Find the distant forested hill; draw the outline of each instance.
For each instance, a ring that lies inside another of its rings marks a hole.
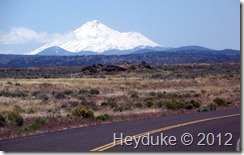
[[[127,63],[125,62],[131,63],[138,64],[144,61],[149,64],[186,64],[193,63],[216,62],[240,62],[240,51],[226,49],[228,50],[214,51],[199,51],[187,50],[172,52],[173,51],[155,52],[145,53],[141,54],[119,55],[101,55],[79,56],[41,56],[35,55],[31,56],[27,55],[0,55],[0,68],[7,67],[29,67],[52,66],[89,66],[95,64],[110,64]]]

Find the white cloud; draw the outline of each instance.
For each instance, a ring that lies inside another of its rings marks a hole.
[[[0,44],[18,44],[32,42],[39,42],[44,43],[53,41],[58,40],[68,40],[74,38],[75,38],[75,36],[73,32],[69,32],[64,34],[55,33],[49,34],[46,32],[36,32],[33,30],[29,28],[23,27],[12,27],[8,33],[0,32]]]

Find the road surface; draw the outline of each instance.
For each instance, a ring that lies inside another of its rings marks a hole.
[[[240,109],[231,109],[229,110],[215,111],[180,115],[147,119],[127,121],[91,126],[45,134],[9,140],[0,141],[0,150],[8,152],[55,152],[75,152],[98,151],[107,151],[130,152],[138,151],[140,152],[151,151],[160,152],[171,151],[175,152],[180,151],[206,151],[204,152],[213,151],[237,151],[241,150],[240,146],[240,130],[241,126],[240,117]],[[122,136],[124,138],[128,136],[125,143],[123,138],[123,142],[119,141]]]

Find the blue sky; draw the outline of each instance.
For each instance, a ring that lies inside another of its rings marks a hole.
[[[135,31],[141,33],[153,41],[165,47],[177,47],[189,45],[198,45],[220,50],[228,48],[240,50],[240,0],[0,0],[0,53],[12,53],[19,54],[28,52],[34,50],[49,41],[46,37],[61,36],[79,27],[88,21],[96,19],[113,29],[123,32]]]

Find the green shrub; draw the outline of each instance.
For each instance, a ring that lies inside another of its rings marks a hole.
[[[131,93],[130,97],[133,98],[139,98],[139,96],[138,92],[135,92],[135,91]]]
[[[155,95],[159,98],[163,98],[165,95],[161,92],[157,92],[157,95]],[[164,93],[166,93],[165,91]]]
[[[84,106],[92,109],[95,110],[97,109],[97,106],[95,102],[89,101],[85,101],[81,102],[82,106]]]
[[[16,105],[15,106],[15,110],[17,113],[21,113],[25,111],[26,110],[23,110],[20,106]]]
[[[185,101],[178,101],[174,104],[176,104],[177,109],[185,109],[186,103]]]
[[[98,95],[100,93],[98,89],[90,89],[90,94],[94,95]]]
[[[216,97],[218,98],[216,98],[212,101],[219,106],[225,105],[225,101],[223,99]]]
[[[154,98],[152,97],[148,97],[144,99],[144,102],[150,101],[153,102],[154,100]]]
[[[195,97],[200,97],[202,95],[198,93],[196,93],[192,96]]]
[[[149,108],[153,106],[154,104],[152,101],[148,100],[144,102],[145,106]]]
[[[16,91],[18,92],[13,93],[13,97],[27,97],[29,95],[27,93],[20,91]]]
[[[121,111],[126,110],[121,106],[117,107],[115,107],[114,110],[115,111],[123,112]]]
[[[28,109],[27,113],[30,114],[36,113],[35,112],[35,110],[31,108],[29,109]]]
[[[40,124],[47,124],[48,123],[48,119],[42,118],[37,118],[36,120],[35,118],[35,123]]]
[[[210,111],[216,111],[217,107],[218,106],[214,103],[212,103],[207,106],[208,107]]]
[[[116,102],[115,98],[109,98],[107,101],[108,104],[111,105],[115,105],[116,103]]]
[[[7,84],[12,85],[12,82],[11,81],[7,81]]]
[[[192,100],[191,99],[190,104],[192,104],[194,108],[198,108],[202,105],[200,103],[194,100]]]
[[[38,129],[39,128],[39,124],[37,124],[33,122],[31,125],[30,127],[29,125],[29,129],[34,131]]]
[[[41,90],[39,90],[32,92],[32,94],[31,95],[36,97],[36,98],[40,99],[45,102],[46,101],[50,98],[45,94],[45,92]]]
[[[1,91],[0,92],[0,98],[2,96],[7,97],[11,97],[12,95],[12,93],[7,91],[3,91],[5,90]]]
[[[150,92],[149,95],[154,97],[158,94],[156,92]]]
[[[28,131],[29,129],[29,127],[27,126],[20,126],[22,127],[17,127],[13,130],[18,131]]]
[[[227,103],[226,101],[222,99],[217,97],[217,99],[216,97],[213,101],[216,105],[221,106],[228,106],[232,104],[233,103],[228,101]]]
[[[145,106],[150,108],[151,107],[153,106],[154,102],[154,98],[152,97],[148,97],[144,99],[144,104]]]
[[[144,107],[143,106],[143,104],[139,102],[137,102],[136,104],[135,102],[135,107],[140,108]]]
[[[39,100],[40,99],[45,102],[48,101],[49,97],[45,94],[43,94],[39,96]]]
[[[68,107],[67,103],[63,103],[61,106],[62,110],[63,109],[69,108]]]
[[[35,120],[31,125],[30,127],[29,125],[29,129],[31,130],[35,130],[39,129],[40,125],[47,124],[48,122],[48,120],[44,118],[39,118],[35,119]]]
[[[77,106],[79,107],[74,108],[71,113],[72,115],[78,118],[93,118],[94,116],[93,112],[90,108],[81,106]]]
[[[108,120],[110,117],[108,114],[103,114],[98,116],[95,118],[103,121],[104,121]]]
[[[226,102],[226,104],[227,106],[232,105],[232,102],[228,102],[230,101]]]
[[[130,102],[126,104],[124,108],[126,110],[131,110],[133,106],[133,104],[134,103]]]
[[[52,84],[50,83],[43,83],[41,84],[40,85],[40,86],[46,88],[52,86]]]
[[[86,101],[86,99],[84,95],[78,95],[78,99],[82,101]]]
[[[118,107],[117,103],[116,102],[115,98],[110,98],[108,99],[107,100],[107,101],[101,103],[101,106],[110,106],[112,108]]]
[[[81,89],[78,91],[78,95],[79,94],[88,96],[97,95],[100,93],[98,89],[93,88],[93,89],[88,90],[90,89]]]
[[[65,90],[64,89],[63,94],[68,95],[70,95],[74,92],[71,90]]]
[[[13,125],[18,126],[22,126],[24,122],[24,120],[22,116],[18,113],[17,112],[13,112],[8,114],[8,119],[11,123]]]
[[[66,104],[70,106],[68,107],[72,107],[73,108],[78,106],[79,104],[79,102],[75,101],[71,101]]]
[[[193,104],[189,103],[187,103],[185,107],[185,109],[190,110],[194,108]]]
[[[101,106],[108,106],[108,103],[107,102],[103,102],[102,101]]]
[[[189,93],[186,93],[179,95],[179,97],[191,97],[191,94]]]
[[[67,97],[61,92],[56,92],[54,95],[55,98],[59,100],[61,99],[65,99]]]
[[[20,83],[16,82],[15,85],[16,86],[21,86]]]
[[[6,91],[2,90],[4,91],[0,91],[0,96],[9,97],[27,97],[28,95],[28,94],[21,91],[11,92]]]
[[[4,127],[6,124],[6,118],[2,115],[0,113],[0,127]]]
[[[198,112],[206,112],[210,110],[208,107],[203,106],[203,107],[198,108]]]
[[[165,105],[168,109],[173,110],[185,109],[186,107],[186,103],[187,102],[183,101],[170,100],[166,102]]]
[[[168,109],[173,110],[177,110],[177,106],[176,106],[175,102],[171,101],[167,101],[165,104],[165,105],[167,108]]]
[[[161,102],[156,102],[156,106],[159,108],[163,107],[164,104]]]
[[[41,90],[36,90],[38,91],[33,91],[31,95],[34,96],[38,96],[40,94],[45,93]]]
[[[201,90],[201,93],[204,94],[206,93],[206,90]]]
[[[164,94],[164,98],[170,99],[174,99],[178,97],[179,97],[179,95],[175,93],[168,93],[164,92],[163,96]]]
[[[84,95],[90,93],[90,91],[86,89],[79,89],[78,94],[80,94]]]
[[[187,102],[183,100],[179,101],[177,101],[173,99],[171,100],[166,101],[165,105],[168,109],[173,110],[185,109],[190,110],[195,108],[199,108],[201,104],[198,102],[193,100],[189,101],[187,101]]]

